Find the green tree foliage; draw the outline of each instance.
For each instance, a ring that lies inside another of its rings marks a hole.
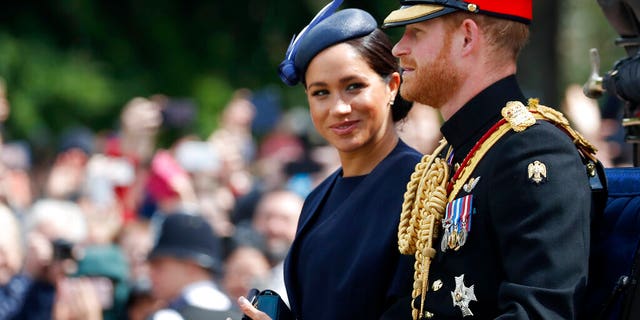
[[[174,97],[190,97],[198,105],[198,118],[194,131],[204,137],[216,126],[218,115],[236,88],[256,90],[269,86],[280,89],[282,108],[306,104],[301,88],[289,88],[280,83],[276,70],[291,39],[327,1],[309,0],[290,1],[278,0],[219,1],[127,0],[96,1],[88,0],[26,0],[4,4],[0,15],[0,77],[6,79],[8,98],[12,106],[12,114],[6,129],[10,138],[23,138],[47,144],[65,127],[82,124],[96,131],[115,128],[121,107],[134,96],[148,96],[159,93]],[[393,9],[398,7],[398,1],[353,0],[344,2],[343,7],[359,7],[369,11],[380,21]],[[586,78],[588,72],[574,70],[571,79]],[[395,38],[400,35],[401,29],[387,31]],[[545,17],[534,17],[535,24],[545,23]],[[535,55],[536,62],[547,60]],[[563,43],[570,46],[572,41],[563,39]],[[604,18],[597,12],[589,16]],[[597,6],[589,6],[590,11],[598,10]]]

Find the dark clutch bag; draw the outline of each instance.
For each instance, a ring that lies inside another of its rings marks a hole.
[[[260,292],[256,289],[251,289],[248,295],[249,301],[259,310],[267,314],[274,320],[296,320],[292,312],[284,302],[278,293],[272,290],[264,290]],[[244,316],[242,320],[248,320],[248,316]]]

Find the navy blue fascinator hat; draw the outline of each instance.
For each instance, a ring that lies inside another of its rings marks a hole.
[[[361,37],[372,33],[377,27],[377,22],[370,14],[365,11],[358,9],[346,9],[336,12],[337,7],[342,3],[342,0],[334,0],[322,9],[306,27],[296,36],[292,40],[288,48],[284,59],[279,66],[279,74],[283,82],[289,86],[293,86],[300,82],[302,76],[306,70],[310,61],[321,51],[333,45],[355,38]]]

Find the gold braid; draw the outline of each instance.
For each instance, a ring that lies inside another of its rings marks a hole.
[[[420,295],[421,301],[419,310],[412,304],[412,315],[414,320],[423,317],[425,296],[428,289],[428,278],[430,263],[436,252],[433,248],[433,241],[438,235],[439,225],[443,217],[447,199],[446,187],[449,180],[449,168],[445,159],[438,157],[448,143],[443,139],[440,144],[432,154],[423,156],[422,160],[417,164],[409,182],[404,197],[398,233],[398,244],[401,254],[414,254],[416,259],[414,267],[414,283],[412,293],[413,301]]]

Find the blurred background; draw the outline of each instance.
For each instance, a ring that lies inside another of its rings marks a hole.
[[[291,38],[326,2],[315,0],[286,1],[282,0],[258,1],[173,1],[167,0],[109,1],[70,0],[65,1],[27,0],[6,2],[0,15],[0,75],[6,81],[6,95],[12,106],[11,119],[4,125],[7,138],[26,139],[40,149],[51,144],[51,140],[66,127],[81,124],[96,130],[112,128],[122,107],[131,97],[157,94],[190,99],[196,107],[199,115],[194,128],[199,135],[207,134],[217,125],[216,118],[236,88],[241,87],[264,93],[261,102],[283,108],[305,104],[302,90],[287,87],[278,80],[276,69]],[[538,97],[547,105],[558,106],[567,86],[572,83],[583,83],[589,74],[588,49],[594,47],[601,51],[603,71],[625,54],[612,44],[616,34],[606,22],[596,1],[567,0],[563,1],[534,1],[534,18],[531,41],[522,56],[519,77],[529,95]],[[370,11],[380,21],[399,4],[395,1],[346,0],[343,6],[359,7]]]
[[[175,292],[196,280],[206,281],[222,294],[216,302],[233,311],[237,305],[230,303],[253,287],[274,289],[286,299],[281,265],[295,234],[298,216],[305,196],[339,165],[337,153],[316,135],[309,117],[303,88],[282,85],[276,71],[291,39],[327,2],[318,0],[180,1],[158,0],[153,1],[25,0],[4,3],[0,15],[0,260],[0,319],[145,319],[154,312],[169,305]],[[586,98],[580,89],[590,75],[589,48],[600,50],[602,74],[627,54],[613,44],[618,35],[609,25],[595,0],[567,0],[563,1],[534,1],[534,17],[530,42],[521,56],[518,77],[526,94],[564,112],[574,127],[599,148],[598,157],[607,166],[629,166],[632,158],[621,127],[622,103],[609,95],[596,100]],[[423,153],[430,153],[440,137],[441,118],[433,109],[417,105],[397,128],[403,140]],[[205,220],[212,234],[177,230],[163,236],[162,222],[171,215],[187,215]],[[358,7],[370,11],[379,22],[399,4],[395,1],[346,0],[342,7]],[[194,265],[193,256],[207,255],[210,265]],[[182,270],[163,277],[167,264]],[[387,32],[396,41],[403,30],[393,29]],[[168,245],[179,244],[178,253],[165,251]],[[184,279],[175,275],[199,275],[198,279]],[[202,246],[220,249],[201,253]],[[148,254],[152,252],[165,252],[161,257]]]

